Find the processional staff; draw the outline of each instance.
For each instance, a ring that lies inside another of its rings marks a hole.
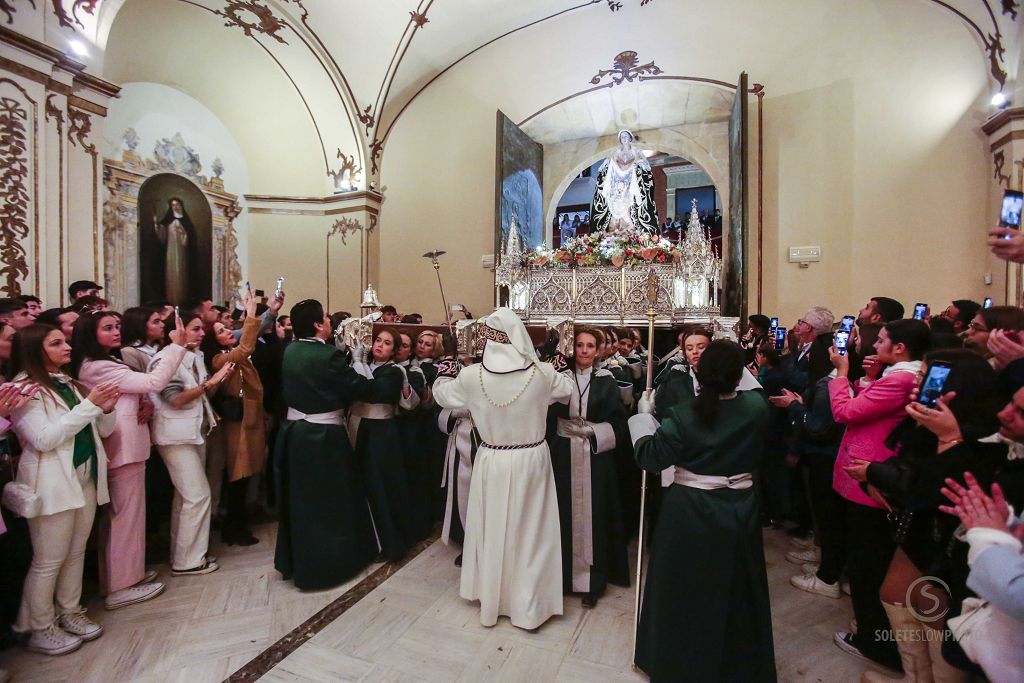
[[[635,660],[640,612],[642,585],[641,587],[644,545],[645,507],[646,502],[647,472],[642,469],[641,474],[640,519],[639,523],[636,576],[636,587],[634,617],[632,652],[635,667]],[[645,396],[651,401],[653,387],[654,327],[657,312],[656,308],[659,285],[656,271],[651,266],[647,276],[648,357]]]

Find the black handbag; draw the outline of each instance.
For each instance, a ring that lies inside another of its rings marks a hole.
[[[215,411],[223,421],[232,422],[241,422],[244,417],[244,398],[243,391],[244,381],[240,383],[238,395],[229,395],[219,392],[214,396],[211,402]]]

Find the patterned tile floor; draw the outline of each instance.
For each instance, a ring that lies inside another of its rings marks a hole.
[[[613,587],[594,610],[582,610],[578,598],[567,597],[564,614],[532,633],[516,629],[504,618],[493,628],[480,627],[476,606],[458,597],[458,570],[452,563],[456,550],[434,543],[264,675],[263,681],[511,681],[641,681],[645,677],[630,670],[633,593]],[[255,529],[261,543],[250,548],[214,547],[221,569],[210,576],[171,578],[166,566],[158,567],[168,591],[152,602],[112,612],[104,611],[98,598],[90,604],[90,615],[107,629],[104,636],[70,655],[50,658],[13,649],[0,654],[0,667],[10,670],[14,681],[149,681],[202,683],[220,681],[237,671],[380,566],[373,566],[350,583],[326,592],[302,592],[280,579],[272,564],[276,525],[267,524]],[[850,616],[849,599],[832,600],[803,593],[790,587],[787,578],[800,569],[784,561],[784,553],[792,547],[780,532],[765,533],[779,679],[783,681],[857,681],[865,664],[840,652],[831,642],[833,631],[847,628]]]

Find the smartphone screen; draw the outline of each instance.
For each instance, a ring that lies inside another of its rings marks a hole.
[[[1000,226],[1019,229],[1021,224],[1021,214],[1024,207],[1024,193],[1018,191],[1006,190],[1003,197],[1000,214]]]
[[[850,331],[838,330],[834,336],[834,343],[836,348],[840,355],[846,355],[850,335]]]
[[[785,348],[787,328],[783,327],[777,327],[775,330],[775,348],[778,350],[782,350]]]
[[[991,308],[993,303],[991,297],[986,297],[983,302],[983,308],[988,309],[986,308]]]
[[[773,331],[779,327],[779,318],[777,317],[772,317],[770,327]]]
[[[923,303],[916,303],[914,311],[913,318],[917,320],[924,320],[926,316],[927,312],[927,305]]]
[[[947,362],[940,361],[936,361],[929,366],[929,370],[927,375],[922,382],[919,391],[918,402],[928,407],[934,407],[937,403],[938,399],[943,395],[943,388],[952,368]]]
[[[843,317],[840,327],[840,331],[843,331],[848,333],[852,331],[856,320],[854,316],[847,315]]]

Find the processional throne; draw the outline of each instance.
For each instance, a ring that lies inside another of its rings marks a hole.
[[[716,252],[708,230],[700,221],[695,198],[686,231],[676,242],[641,231],[618,234],[597,233],[578,236],[555,251],[544,246],[531,251],[522,246],[514,215],[495,267],[496,304],[509,306],[528,324],[560,324],[566,320],[586,324],[638,326],[648,323],[648,275],[653,271],[657,280],[655,326],[663,329],[685,324],[704,324],[715,330],[716,336],[735,337],[739,318],[721,317],[720,307],[723,267],[721,256]]]

